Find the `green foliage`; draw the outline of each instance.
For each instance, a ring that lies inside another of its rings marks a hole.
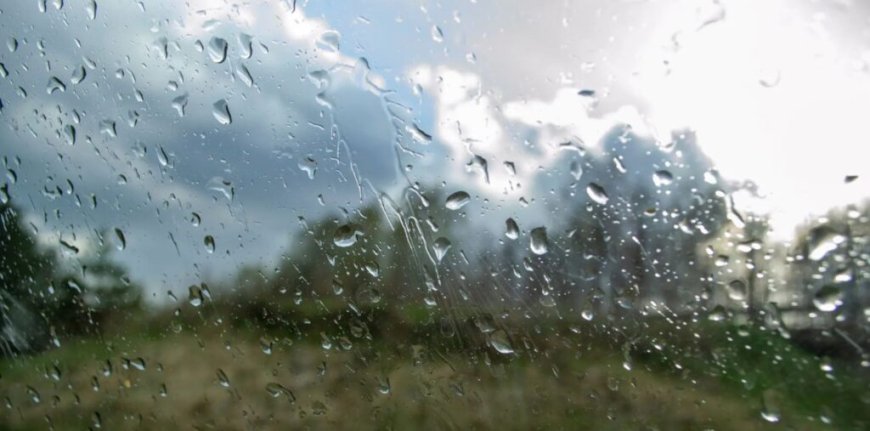
[[[57,344],[58,337],[97,333],[110,320],[123,318],[123,314],[141,310],[141,288],[128,280],[125,269],[110,259],[110,248],[103,240],[97,253],[72,261],[74,269],[64,268],[54,248],[40,246],[33,235],[22,226],[21,216],[13,204],[0,205],[0,308],[4,328],[9,328],[8,335],[4,335],[4,355],[47,348],[51,343]]]
[[[36,347],[45,344],[49,334],[36,315],[35,310],[51,310],[57,302],[66,302],[71,299],[66,292],[61,293],[63,300],[53,296],[47,288],[51,285],[54,268],[54,256],[39,249],[33,236],[22,227],[18,210],[10,203],[0,205],[0,317],[5,333],[0,339],[3,345],[0,353],[7,354]]]

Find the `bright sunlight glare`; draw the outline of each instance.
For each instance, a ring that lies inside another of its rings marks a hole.
[[[700,143],[726,178],[755,181],[764,199],[763,207],[746,203],[743,209],[749,211],[770,212],[773,234],[782,238],[790,236],[794,228],[808,217],[834,206],[856,201],[867,196],[866,161],[845,156],[864,134],[864,121],[870,110],[870,89],[866,67],[853,59],[858,46],[829,33],[821,24],[829,17],[799,8],[792,2],[757,2],[748,0],[727,2],[727,12],[701,11],[685,23],[659,22],[660,35],[650,39],[648,68],[637,80],[638,89],[651,101],[650,120],[663,137],[672,130],[688,127],[696,131]],[[859,175],[856,181],[845,184],[845,175]],[[673,33],[673,28],[684,28],[681,32]]]

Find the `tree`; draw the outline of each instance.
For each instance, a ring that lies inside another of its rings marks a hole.
[[[746,280],[746,290],[747,312],[751,321],[758,323],[762,321],[759,305],[765,304],[766,289],[759,289],[759,280],[768,278],[763,277],[765,265],[759,254],[766,241],[766,236],[769,230],[769,222],[766,217],[751,215],[747,220],[743,229],[743,241],[739,247],[745,250],[747,271]]]
[[[44,344],[48,333],[40,322],[35,311],[48,302],[50,295],[51,276],[55,265],[54,257],[51,253],[38,249],[35,238],[21,226],[19,211],[10,203],[0,204],[0,319],[0,353],[6,355],[26,351]]]
[[[35,237],[23,227],[19,210],[11,203],[0,204],[0,354],[9,355],[45,349],[60,336],[98,332],[111,316],[141,308],[141,288],[128,280],[125,269],[110,259],[111,248],[104,239],[105,233],[100,235],[100,246],[96,254],[78,259],[76,271],[63,270],[57,260],[57,254],[54,248],[40,247]]]
[[[82,286],[82,295],[81,299],[86,311],[88,318],[87,326],[80,326],[75,332],[86,332],[89,328],[100,330],[114,315],[125,319],[132,313],[142,309],[142,288],[129,279],[126,269],[111,259],[114,247],[106,238],[110,235],[123,235],[104,230],[98,236],[98,248],[96,253],[78,260],[81,270],[80,274],[66,279],[66,283],[73,281]]]

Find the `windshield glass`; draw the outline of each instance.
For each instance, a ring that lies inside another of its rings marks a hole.
[[[870,419],[870,195],[866,123],[870,106],[870,4],[860,1],[711,0],[683,1],[404,1],[26,0],[0,4],[0,413],[1,429],[767,429],[869,429]]]

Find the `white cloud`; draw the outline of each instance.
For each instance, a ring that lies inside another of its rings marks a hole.
[[[470,72],[462,72],[446,66],[417,65],[407,74],[413,84],[418,85],[433,96],[436,109],[434,137],[448,148],[451,166],[446,173],[452,182],[468,182],[467,164],[475,154],[488,160],[490,184],[479,183],[477,188],[492,195],[517,193],[523,195],[514,185],[523,183],[526,189],[531,189],[540,170],[550,168],[558,160],[562,150],[558,145],[569,140],[594,153],[605,133],[622,124],[629,124],[635,133],[648,135],[652,133],[637,109],[631,106],[625,106],[604,114],[596,113],[596,98],[580,94],[578,88],[560,87],[551,100],[510,100],[497,107],[491,97],[484,94],[480,76]],[[520,140],[518,135],[509,132],[530,129],[536,132],[535,147],[542,151],[533,151]],[[517,167],[517,176],[513,177],[498,166],[506,161],[514,162]]]
[[[858,143],[866,133],[864,117],[870,110],[870,82],[866,73],[854,67],[851,44],[840,43],[826,30],[832,23],[821,26],[818,18],[799,8],[790,8],[785,4],[733,1],[728,3],[727,18],[696,32],[681,32],[678,48],[670,54],[654,47],[661,39],[644,48],[650,59],[637,82],[637,91],[647,93],[653,122],[660,131],[689,127],[695,130],[702,147],[725,177],[754,180],[766,196],[777,234],[781,239],[790,236],[794,227],[811,214],[821,213],[831,207],[855,202],[867,196],[867,188],[858,183],[843,185],[844,175],[865,175],[870,174],[865,162],[867,153]],[[679,20],[661,20],[659,32],[682,27]],[[659,64],[663,55],[669,60],[668,73]]]
[[[446,171],[455,181],[467,177],[465,164],[476,155],[483,157],[489,162],[491,183],[497,191],[503,189],[497,179],[502,177],[501,172],[494,172],[492,165],[497,161],[504,161],[509,154],[502,125],[499,119],[494,105],[490,97],[482,94],[480,77],[473,73],[464,73],[445,66],[429,66],[424,65],[413,68],[409,75],[412,82],[420,86],[434,97],[436,106],[435,135],[441,143],[447,146],[452,160],[452,168]]]

